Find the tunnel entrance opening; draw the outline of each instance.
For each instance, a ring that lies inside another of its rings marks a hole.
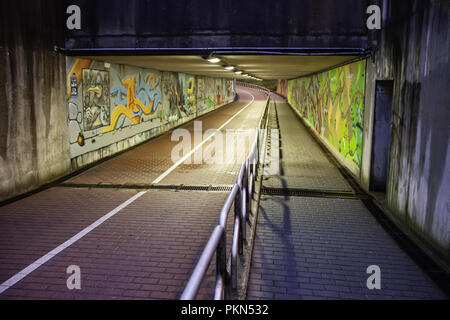
[[[386,192],[388,176],[389,160],[392,111],[393,89],[393,80],[383,80],[381,81],[376,81],[375,110],[374,111],[373,137],[372,150],[371,173],[370,178],[370,191],[384,193]]]

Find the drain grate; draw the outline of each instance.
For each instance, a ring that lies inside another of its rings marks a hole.
[[[93,188],[116,189],[147,189],[164,190],[187,191],[227,192],[231,191],[233,186],[229,185],[182,185],[184,184],[176,185],[169,185],[147,184],[106,184],[102,183],[96,184],[74,183],[62,183],[56,187],[79,188],[86,188],[90,189]]]
[[[262,194],[267,195],[282,196],[305,197],[335,198],[344,199],[360,199],[368,197],[362,194],[356,194],[352,192],[342,191],[317,190],[311,189],[286,188],[281,188],[263,187]]]

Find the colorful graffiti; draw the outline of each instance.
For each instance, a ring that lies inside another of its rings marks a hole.
[[[226,99],[230,99],[234,97],[234,90],[233,86],[234,82],[233,80],[224,80],[225,92],[225,97]]]
[[[113,68],[111,72],[120,84],[112,88],[111,92],[111,96],[114,97],[114,109],[111,116],[111,124],[103,128],[103,133],[104,133],[114,130],[123,126],[126,119],[129,119],[133,124],[137,124],[141,123],[142,115],[144,114],[148,115],[154,113],[161,102],[162,98],[159,86],[160,78],[153,73],[142,76],[140,71],[137,76],[132,76],[122,81]]]
[[[188,114],[196,113],[196,84],[195,77],[191,75],[178,73],[181,90],[181,103]]]
[[[203,77],[181,73],[160,71],[94,60],[71,57],[66,57],[66,71],[70,153],[72,158],[112,144],[122,139],[145,139],[154,134],[188,120],[197,115],[199,110],[221,104],[231,102],[234,97],[233,80],[226,80]],[[208,92],[204,93],[202,88],[207,88]],[[199,109],[199,102],[203,104]]]
[[[101,70],[83,69],[82,71],[83,85],[83,110],[84,130],[87,131],[95,129],[110,124],[110,112],[109,89],[109,73]]]
[[[212,78],[202,77],[198,76],[197,79],[198,94],[197,95],[197,103],[199,110],[200,110],[221,104],[225,101],[228,101],[234,97],[233,80],[229,79]]]
[[[90,59],[76,59],[72,67],[68,73],[67,71],[67,98],[70,98],[71,94],[71,86],[72,82],[71,78],[74,76],[78,85],[81,81],[82,77],[82,70],[90,67],[91,61]]]
[[[164,108],[164,122],[171,122],[176,120],[182,117],[187,115],[187,111],[181,103],[182,99],[182,95],[179,80],[177,74],[169,72],[163,72],[162,79],[163,102]]]
[[[288,81],[288,102],[299,111],[301,115],[313,125],[316,131],[320,134],[347,159],[359,169],[361,165],[364,115],[365,66],[365,60],[350,64],[308,77],[304,77]],[[282,92],[286,88],[280,88]]]

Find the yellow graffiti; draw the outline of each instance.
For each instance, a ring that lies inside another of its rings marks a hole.
[[[194,86],[195,80],[192,76],[191,78],[189,78],[188,82],[188,86],[187,93],[188,95],[192,95],[194,91]]]
[[[133,124],[139,124],[141,120],[141,115],[132,116],[136,113],[142,109],[143,114],[149,114],[153,107],[154,103],[153,99],[147,107],[140,99],[136,97],[135,93],[136,77],[134,76],[127,79],[122,83],[127,90],[127,103],[125,107],[123,104],[118,105],[114,110],[111,115],[111,122],[109,126],[104,127],[102,132],[105,133],[114,130],[119,119],[123,115],[124,115],[131,120]],[[156,82],[156,77],[152,74],[150,78],[154,85]]]

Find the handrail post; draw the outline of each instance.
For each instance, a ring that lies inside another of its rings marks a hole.
[[[240,237],[241,227],[241,219],[239,215],[236,215],[234,221],[234,228],[232,245],[231,256],[232,257],[231,264],[231,275],[232,289],[236,289],[237,287],[237,281],[238,277],[237,268],[237,258],[238,254],[241,254],[239,246],[242,241],[239,241]]]
[[[246,222],[247,214],[246,216],[247,210],[247,205],[246,207],[247,201],[246,196],[247,190],[246,192],[247,188],[243,187],[241,195],[241,222],[240,226],[241,234],[241,240],[239,246],[239,254],[243,254],[243,243],[246,239]]]
[[[234,205],[235,213],[235,217],[240,217],[238,218],[242,221],[241,216],[242,218],[242,192],[243,188],[241,187],[239,191],[236,194]],[[242,254],[243,250],[242,228],[243,223],[241,223],[240,223],[239,228],[238,247],[239,251],[238,249],[239,254]]]
[[[250,158],[247,158],[246,163],[247,168],[246,173],[246,189],[247,193],[246,197],[247,203],[247,211],[249,207],[248,206],[250,202],[249,193],[248,195],[249,189],[249,184],[251,183],[250,179],[252,171],[252,166]],[[247,214],[246,215],[247,217]]]
[[[254,176],[252,172],[250,175],[249,193],[249,203],[250,207],[248,209],[250,214],[252,212],[251,201],[255,198],[253,197],[254,189],[255,182],[254,181]]]
[[[267,133],[267,126],[269,114],[270,92],[262,89],[255,85],[247,85],[269,94],[263,115],[259,123],[256,133],[256,140],[251,147],[252,149],[240,169],[236,183],[233,187],[221,211],[219,218],[219,223],[214,230],[192,274],[180,299],[185,300],[194,298],[206,273],[215,251],[216,257],[216,282],[214,300],[231,299],[232,295],[232,290],[237,288],[237,281],[238,277],[237,268],[237,261],[238,255],[242,255],[247,234],[246,233],[248,214],[251,210],[251,206],[254,195],[258,173],[262,166],[258,167],[261,158],[265,159],[265,154],[264,143]],[[231,247],[231,268],[230,273],[227,269],[227,252],[226,233],[227,217],[233,203],[235,212],[233,236]]]
[[[230,297],[229,291],[227,287],[229,287],[229,280],[227,275],[226,264],[226,232],[223,232],[219,243],[216,252],[216,283],[219,283],[219,288],[216,287],[216,293],[215,300],[222,300],[222,298],[229,299]],[[221,292],[217,292],[218,289]]]
[[[258,128],[257,131],[257,142],[256,153],[255,167],[254,173],[257,178],[258,174],[257,176],[258,169],[258,164],[260,156],[260,144],[261,128]]]
[[[225,230],[222,226],[218,225],[215,228],[195,267],[193,272],[180,298],[182,300],[190,300],[194,299],[196,295],[210,263],[213,257],[217,252],[217,248]],[[221,289],[220,292],[219,293],[217,289],[215,297],[222,296]],[[221,284],[215,287],[222,288]]]

